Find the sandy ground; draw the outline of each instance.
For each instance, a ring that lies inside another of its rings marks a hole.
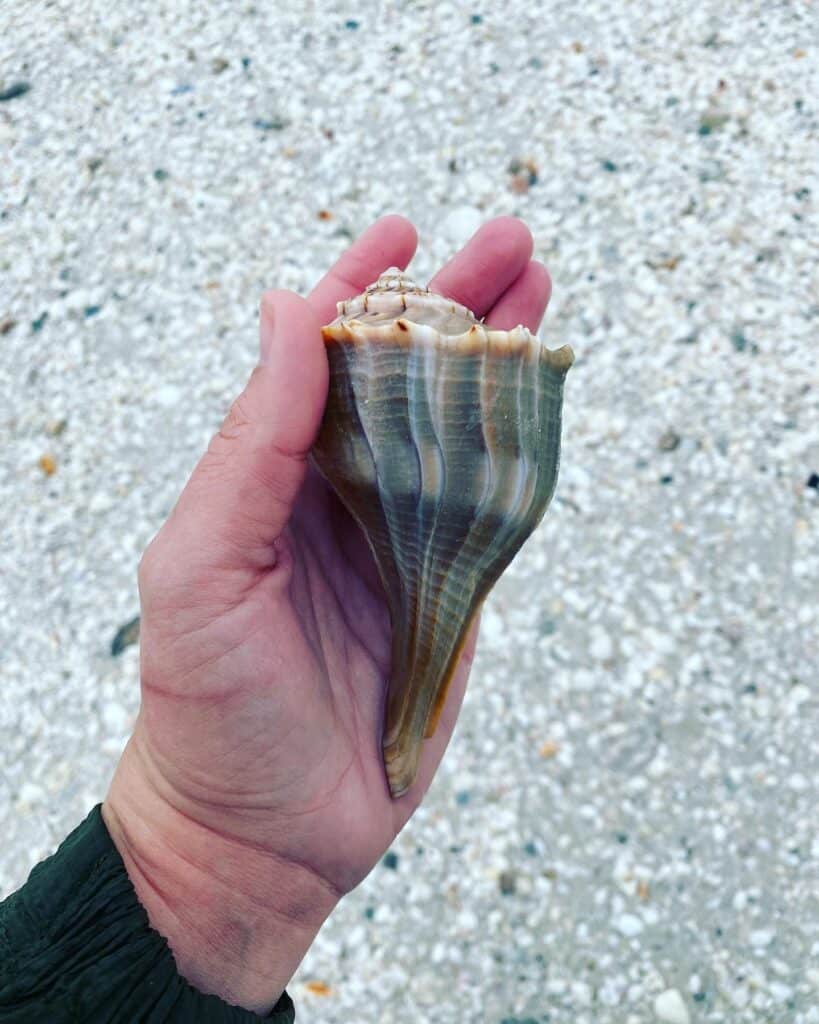
[[[528,222],[556,283],[544,337],[573,344],[578,358],[567,383],[562,474],[554,507],[490,599],[470,690],[453,744],[426,804],[371,876],[333,915],[290,987],[302,1021],[530,1024],[815,1024],[819,1019],[819,769],[817,754],[819,634],[819,247],[819,10],[813,3],[507,3],[293,4],[238,3],[20,3],[0,7],[0,798],[0,891],[9,892],[103,794],[138,705],[137,646],[112,656],[111,639],[138,611],[135,564],[254,361],[258,296],[270,285],[306,291],[355,235],[380,213],[398,210],[417,222],[422,240],[413,271],[423,279],[490,215],[516,213]]]

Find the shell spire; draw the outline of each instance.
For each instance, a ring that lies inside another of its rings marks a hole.
[[[415,778],[423,740],[433,734],[471,624],[486,595],[543,516],[556,485],[559,456],[563,380],[574,358],[569,346],[552,351],[521,325],[508,332],[489,328],[464,307],[417,285],[398,268],[390,268],[360,295],[338,304],[338,317],[322,330],[330,367],[329,395],[313,456],[318,467],[362,529],[373,553],[389,608],[392,627],[391,665],[383,738],[385,768],[392,796],[404,794]]]

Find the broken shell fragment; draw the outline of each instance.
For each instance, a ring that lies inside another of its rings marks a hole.
[[[414,780],[424,739],[433,735],[470,626],[485,596],[542,518],[554,490],[558,471],[563,381],[574,357],[568,345],[552,351],[526,329],[492,330],[461,305],[418,286],[393,267],[360,295],[338,305],[338,317],[322,330],[330,367],[329,395],[313,456],[319,469],[364,532],[375,559],[389,609],[392,628],[391,666],[382,746],[387,777],[394,798],[406,792]]]

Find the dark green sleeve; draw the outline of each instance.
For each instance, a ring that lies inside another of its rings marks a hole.
[[[109,835],[98,805],[80,826],[67,837],[55,854],[34,868],[24,886],[0,905],[0,1023],[11,1024],[81,1022],[85,1024],[138,1024],[236,1022],[260,1022],[259,1016],[197,991],[178,974],[167,941],[150,927],[146,912],[139,903],[121,859]],[[275,1024],[291,1024],[295,1018],[293,1004],[285,992],[267,1019]]]

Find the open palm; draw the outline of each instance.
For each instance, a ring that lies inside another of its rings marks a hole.
[[[390,620],[372,557],[361,532],[308,460],[326,397],[328,370],[319,326],[335,317],[335,303],[361,291],[389,265],[406,266],[416,248],[415,230],[407,220],[393,215],[377,222],[352,246],[306,300],[287,292],[267,293],[261,307],[261,362],[194,472],[169,519],[146,552],[140,569],[142,706],[135,733],[123,757],[107,803],[108,815],[145,874],[145,834],[172,835],[171,847],[192,839],[194,869],[219,876],[219,886],[286,901],[285,916],[314,895],[322,916],[369,872],[415,809],[431,781],[454,727],[475,645],[475,628],[463,656],[435,736],[426,742],[417,779],[404,797],[391,799],[380,754],[382,717],[389,670]],[[549,296],[549,278],[544,266],[531,260],[532,242],[526,226],[510,217],[489,222],[431,282],[431,288],[464,303],[495,327],[538,326]],[[148,823],[126,825],[136,794],[148,791],[156,809]],[[224,850],[214,867],[205,850]],[[282,873],[289,879],[284,896],[280,896]]]

